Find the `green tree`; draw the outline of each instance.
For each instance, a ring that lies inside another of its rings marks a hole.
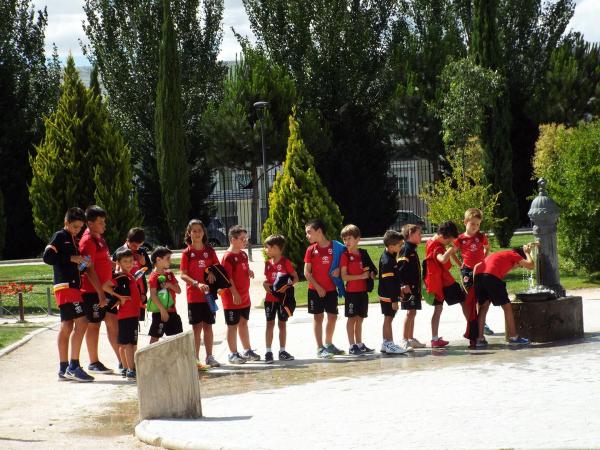
[[[257,243],[258,232],[257,219],[259,188],[263,182],[259,179],[258,168],[262,166],[262,148],[260,123],[254,103],[258,101],[266,101],[269,105],[264,109],[263,125],[265,132],[265,145],[267,166],[274,162],[280,162],[284,159],[288,133],[288,118],[296,98],[295,84],[282,68],[269,59],[258,49],[254,49],[244,42],[242,54],[236,64],[230,68],[229,76],[225,80],[223,101],[209,107],[204,117],[204,132],[208,146],[209,160],[213,167],[242,169],[250,171],[252,183],[252,216],[251,241]]]
[[[518,225],[518,213],[516,201],[512,186],[513,182],[512,171],[512,149],[510,140],[511,124],[511,118],[509,101],[506,96],[497,96],[494,100],[493,104],[485,108],[483,124],[480,137],[484,151],[483,164],[485,176],[495,192],[500,192],[501,196],[497,208],[496,215],[507,219],[493,229],[496,238],[501,247],[507,247],[515,229]],[[497,70],[502,67],[497,24],[497,0],[474,0],[473,25],[471,36],[472,52],[476,63],[481,66],[493,70]]]
[[[156,95],[155,124],[156,159],[161,193],[162,205],[170,235],[171,242],[175,245],[179,245],[183,239],[183,232],[189,217],[190,205],[189,176],[187,165],[187,152],[183,122],[180,81],[179,62],[175,32],[170,9],[170,0],[163,0],[163,13],[162,36],[159,54],[159,71]]]
[[[300,134],[300,127],[294,113],[289,119],[289,135],[287,153],[282,173],[278,174],[269,198],[270,207],[269,216],[263,228],[262,235],[264,239],[272,234],[280,234],[286,237],[286,256],[296,265],[298,273],[302,273],[303,258],[307,243],[305,233],[305,225],[308,221],[318,218],[323,220],[329,237],[334,238],[338,236],[342,225],[342,216],[338,207],[329,194],[316,171],[313,158],[306,148]]]
[[[102,0],[84,0],[86,19],[84,30],[90,42],[84,49],[91,61],[97,64],[107,96],[110,114],[131,148],[137,192],[142,210],[152,212],[145,215],[145,225],[157,240],[169,240],[161,199],[156,158],[154,121],[160,39],[159,32],[163,21],[162,0],[123,0],[116,9],[113,2]],[[222,38],[221,24],[224,0],[178,0],[171,3],[173,23],[177,31],[176,39],[180,58],[181,94],[183,105],[183,121],[188,151],[189,189],[192,215],[207,218],[212,206],[206,199],[212,190],[211,172],[206,162],[206,145],[200,129],[202,115],[208,103],[218,100],[221,96],[225,65],[217,60]]]
[[[35,235],[31,207],[29,203],[27,186],[31,179],[31,171],[27,157],[43,134],[43,116],[49,113],[58,100],[60,80],[60,65],[55,51],[51,58],[46,58],[44,45],[47,16],[46,10],[35,11],[32,0],[8,0],[0,3],[0,118],[0,161],[0,190],[4,196],[5,228],[1,231],[2,237],[7,236],[3,253],[4,258],[14,259],[38,255],[44,244]]]

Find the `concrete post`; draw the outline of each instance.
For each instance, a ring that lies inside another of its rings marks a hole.
[[[202,417],[200,391],[198,373],[194,355],[193,331],[188,331],[140,349],[135,355],[140,420],[162,418],[197,418]]]

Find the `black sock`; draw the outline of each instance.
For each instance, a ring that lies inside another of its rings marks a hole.
[[[61,360],[59,367],[59,371],[61,372],[65,372],[69,365],[69,363],[67,362],[62,362]]]
[[[71,359],[69,366],[69,369],[74,370],[80,366],[79,360],[77,359]]]

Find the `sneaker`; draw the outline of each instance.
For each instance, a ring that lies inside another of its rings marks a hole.
[[[361,353],[366,353],[371,354],[369,353],[374,353],[374,349],[369,348],[363,343],[359,345],[359,350],[360,348]]]
[[[490,336],[494,335],[494,331],[486,324],[484,326],[484,335]]]
[[[265,362],[266,364],[270,364],[274,362],[273,353],[270,351],[265,353]]]
[[[329,352],[328,349],[322,346],[318,349],[317,353],[317,357],[324,359],[329,359],[333,358],[334,354]]]
[[[514,337],[516,338],[509,338],[509,342],[508,340],[509,345],[526,345],[530,344],[530,340],[526,339],[528,338],[518,337]]]
[[[349,348],[349,354],[354,356],[358,356],[362,355],[362,353],[359,346],[356,343]]]
[[[295,359],[293,355],[284,350],[280,350],[279,352],[278,359],[281,361],[291,361]]]
[[[126,379],[129,381],[136,381],[136,371],[134,370],[127,370],[126,375]]]
[[[214,368],[215,367],[220,367],[220,364],[213,355],[209,355],[206,359],[206,365],[207,365]]]
[[[488,342],[484,339],[477,339],[475,346],[475,348],[485,348],[488,346]]]
[[[61,370],[59,370],[58,375],[58,381],[67,381],[70,379],[68,378],[67,378],[65,374],[66,373],[66,369],[65,371]]]
[[[126,378],[127,370],[126,368],[122,368],[120,371],[121,376],[124,378]]]
[[[233,353],[228,356],[228,360],[230,364],[234,364],[239,365],[237,364],[242,364],[246,363],[246,359],[241,356],[238,352],[234,352],[236,353]]]
[[[387,341],[382,344],[382,353],[391,354],[402,354],[406,353],[407,350],[397,345],[391,341]]]
[[[441,337],[436,340],[431,340],[431,347],[434,348],[444,347],[449,344],[449,341],[443,340]]]
[[[409,345],[414,349],[417,348],[424,348],[427,346],[423,343],[414,338],[408,340]]]
[[[90,382],[94,381],[94,377],[87,374],[80,366],[73,370],[69,368],[66,369],[65,374],[65,378],[80,382]]]
[[[97,374],[113,374],[114,372],[110,369],[104,366],[102,363],[98,361],[98,362],[90,364],[88,367],[88,371]]]
[[[260,356],[251,349],[249,349],[242,354],[242,357],[247,360],[254,361],[258,361],[261,359]]]
[[[332,354],[335,355],[344,355],[345,353],[346,352],[342,350],[337,348],[334,344],[328,344],[326,347],[327,351]]]
[[[406,352],[412,352],[414,351],[414,347],[410,344],[410,340],[402,340],[398,346]]]

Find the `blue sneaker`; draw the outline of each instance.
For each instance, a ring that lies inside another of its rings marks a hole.
[[[488,342],[484,339],[480,340],[481,339],[477,339],[475,346],[475,348],[479,349],[484,348],[485,348],[488,346]]]
[[[65,374],[66,374],[66,370],[59,370],[58,375],[58,381],[67,381],[70,379],[68,378],[67,378]]]
[[[131,371],[132,370],[127,370],[126,374],[126,378],[128,381],[132,381],[135,382],[136,380],[136,372],[135,370]]]
[[[353,356],[357,356],[362,355],[362,353],[359,346],[357,344],[353,344],[349,349],[349,354]]]
[[[335,355],[345,355],[345,351],[342,350],[338,348],[333,344],[331,343],[332,344],[327,344],[325,347],[328,353]]]
[[[80,366],[75,369],[68,368],[65,372],[65,377],[68,379],[80,382],[90,382],[94,381],[94,377],[87,374]]]
[[[526,345],[530,344],[530,341],[528,339],[521,337],[517,337],[513,338],[509,338],[509,345]]]
[[[484,326],[484,335],[491,336],[495,335],[494,334],[494,331],[486,324]]]
[[[94,363],[93,363],[88,366],[88,371],[98,374],[114,374],[113,370],[106,367],[100,362],[99,361]]]

